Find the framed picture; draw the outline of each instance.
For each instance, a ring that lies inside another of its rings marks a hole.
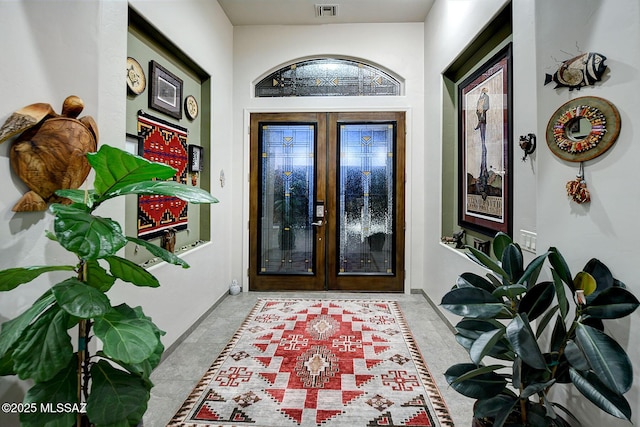
[[[203,166],[203,147],[195,145],[188,145],[189,167],[189,172],[202,172]]]
[[[512,235],[512,125],[512,85],[511,44],[509,44],[489,60],[484,63],[458,86],[458,133],[459,137],[458,158],[459,163],[458,182],[459,186],[458,221],[460,226],[491,236],[500,231]]]
[[[150,74],[149,107],[153,109],[164,113],[177,119],[182,119],[182,104],[183,82],[182,80],[154,61],[150,61]]]

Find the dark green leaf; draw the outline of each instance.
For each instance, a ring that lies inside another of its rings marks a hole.
[[[160,284],[156,278],[142,267],[126,259],[116,256],[109,256],[104,259],[109,263],[110,269],[110,273],[114,276],[137,286],[152,287],[159,287]]]
[[[631,387],[633,376],[633,372],[631,363],[626,353],[623,349],[617,342],[607,335],[591,327],[579,323],[576,328],[576,335],[575,340],[585,356],[589,365],[607,387],[615,391],[620,394],[627,392]]]
[[[528,319],[534,320],[544,313],[548,309],[552,306],[553,300],[555,296],[555,291],[553,283],[544,281],[537,284],[530,288],[526,294],[521,300],[518,308],[518,312],[527,314]]]
[[[494,254],[497,259],[502,259],[504,251],[507,246],[513,242],[510,236],[502,232],[498,232],[495,236],[492,245]]]
[[[521,393],[520,396],[523,399],[528,399],[529,397],[541,392],[548,387],[555,383],[555,380],[551,380],[543,383],[536,383],[528,385]]]
[[[88,285],[102,292],[108,292],[116,281],[116,278],[108,274],[106,270],[99,264],[97,260],[86,261],[85,268],[85,280]]]
[[[504,278],[509,276],[500,265],[484,253],[472,247],[468,246],[466,247],[471,253],[467,255],[469,258],[478,264],[494,272],[499,276]]]
[[[174,176],[176,172],[174,168],[161,163],[151,162],[141,157],[133,155],[122,150],[106,145],[102,145],[96,153],[89,153],[87,157],[96,174],[94,182],[94,186],[98,194],[103,197],[108,196],[125,186],[154,179],[168,179]]]
[[[603,263],[596,258],[592,258],[592,259],[588,261],[582,271],[587,273],[591,275],[596,281],[597,287],[596,294],[610,287],[614,286],[614,279],[612,274],[608,267]]]
[[[515,318],[510,322],[506,329],[507,337],[517,355],[528,365],[536,369],[544,370],[548,369],[544,358],[541,352],[528,320],[526,314],[517,314]]]
[[[564,284],[557,271],[552,268],[551,270],[552,274],[559,307],[562,318],[565,320],[569,309],[569,303],[567,299]]]
[[[55,298],[49,289],[27,310],[17,317],[2,324],[2,328],[0,334],[0,357],[3,357],[21,338],[27,327],[45,311],[50,306],[55,303]]]
[[[509,414],[519,400],[514,396],[500,394],[496,396],[488,399],[479,399],[474,406],[474,417],[479,418],[492,418],[494,419],[498,417],[503,418],[505,413]]]
[[[476,340],[482,333],[502,328],[504,327],[501,323],[495,320],[491,319],[486,320],[484,319],[464,319],[456,324],[455,329],[462,335],[469,338]]]
[[[23,401],[26,405],[35,404],[38,410],[31,413],[21,413],[20,418],[22,427],[66,427],[73,426],[76,420],[77,413],[63,410],[59,412],[55,411],[58,403],[63,404],[78,405],[77,392],[77,358],[73,354],[66,366],[48,381],[38,383],[29,389]],[[42,406],[53,409],[53,411],[39,411]]]
[[[513,244],[509,244],[504,250],[503,255],[501,261],[502,267],[508,275],[510,283],[518,282],[521,277],[523,273],[523,258],[522,254],[520,250],[517,246]]]
[[[217,199],[213,197],[210,193],[200,188],[186,185],[175,181],[147,181],[129,185],[119,188],[117,192],[110,192],[108,197],[114,197],[127,194],[150,195],[159,195],[174,196],[191,203],[198,204],[218,203]]]
[[[580,371],[586,371],[590,369],[587,361],[583,353],[573,340],[569,340],[565,347],[564,353],[566,358],[572,367]]]
[[[87,414],[92,422],[99,426],[127,422],[127,425],[137,425],[145,412],[150,395],[146,382],[139,376],[117,369],[104,360],[100,361],[92,366],[91,371],[92,381],[91,390],[87,404]]]
[[[66,328],[69,315],[55,304],[28,327],[13,353],[15,371],[22,380],[30,378],[37,382],[50,380],[67,365],[73,354],[73,348],[70,337]]]
[[[511,300],[515,299],[518,296],[526,292],[527,292],[527,288],[523,285],[519,284],[500,286],[491,293],[498,298],[505,297],[509,298]]]
[[[621,394],[616,393],[611,390],[601,382],[597,375],[592,372],[580,372],[570,367],[570,375],[573,383],[579,391],[593,403],[601,409],[610,414],[618,418],[630,420],[632,411],[628,402]]]
[[[465,396],[477,399],[493,397],[502,391],[507,384],[504,378],[492,371],[502,366],[489,367],[485,368],[478,368],[475,364],[467,363],[452,365],[444,374],[447,381],[457,392]],[[457,380],[462,377],[467,379]]]
[[[111,309],[111,305],[107,296],[102,292],[86,284],[75,278],[70,278],[56,285],[52,289],[53,293],[58,303],[65,311],[74,316],[85,319],[101,316]]]
[[[556,323],[553,330],[551,338],[550,348],[551,352],[558,352],[564,344],[567,338],[567,334],[566,327],[561,317],[556,317]]]
[[[485,290],[478,288],[458,288],[452,290],[445,294],[441,302],[443,308],[453,313],[464,317],[479,318],[490,318],[495,316],[502,311],[503,307],[502,301]]]
[[[32,266],[34,267],[16,268],[11,268],[6,270],[0,271],[0,291],[8,291],[13,289],[22,284],[30,282],[42,274],[47,272],[56,271],[74,271],[74,266]]]
[[[173,253],[166,250],[165,249],[146,241],[145,240],[131,237],[126,237],[129,241],[135,244],[143,247],[149,251],[153,255],[160,258],[165,261],[172,264],[176,265],[180,265],[184,268],[190,268],[186,261],[183,260],[177,256]]]
[[[545,314],[537,323],[536,335],[536,339],[540,337],[551,320],[557,312],[560,306],[556,305],[555,305],[548,311]]]
[[[495,330],[489,331],[482,334],[476,339],[469,352],[472,361],[477,365],[479,365],[483,357],[490,353],[493,349],[497,343],[504,335],[504,329],[497,329]]]
[[[94,327],[95,334],[103,343],[103,350],[105,354],[114,359],[127,364],[139,363],[151,357],[156,350],[159,340],[154,330],[155,326],[149,319],[140,319],[131,308],[123,304],[116,307],[104,316],[95,320]]]
[[[573,277],[566,262],[564,258],[558,250],[554,247],[549,249],[549,256],[548,256],[550,263],[557,273],[559,278],[566,284],[570,287],[570,288],[574,293],[573,284]]]
[[[610,287],[599,293],[588,305],[582,313],[587,316],[602,319],[614,319],[624,317],[634,312],[640,303],[634,295],[626,289],[619,287]]]
[[[13,352],[9,350],[4,356],[0,357],[0,376],[16,375],[15,368],[14,370]]]
[[[536,257],[527,267],[522,275],[518,281],[518,283],[527,285],[527,288],[530,288],[536,284],[539,275],[545,261],[550,252],[545,252],[545,253]]]
[[[78,255],[83,260],[94,260],[115,254],[118,250],[125,246],[127,242],[119,224],[111,219],[94,216],[82,210],[69,206],[54,204],[49,209],[55,214],[54,229],[59,243],[66,249]]]

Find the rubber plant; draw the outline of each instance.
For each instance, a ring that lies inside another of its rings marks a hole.
[[[550,400],[549,393],[555,384],[571,384],[590,401],[602,410],[618,418],[630,420],[632,408],[623,395],[632,385],[633,374],[630,360],[622,347],[605,331],[604,320],[622,318],[634,312],[638,306],[638,300],[619,280],[615,279],[607,266],[594,257],[574,277],[561,253],[553,247],[524,267],[522,250],[507,234],[497,233],[493,243],[495,259],[471,247],[466,248],[471,259],[489,271],[485,277],[471,272],[461,273],[452,289],[442,297],[441,307],[463,318],[455,327],[457,341],[468,351],[471,362],[452,365],[445,373],[446,380],[454,390],[475,400],[473,426],[567,426],[570,418],[575,425],[581,425],[568,408]],[[550,267],[549,280],[538,281],[542,269],[548,260]]]
[[[11,268],[0,272],[0,291],[9,291],[48,272],[69,272],[71,276],[54,285],[35,301],[33,305],[19,316],[3,324],[0,333],[0,375],[14,375],[34,381],[23,401],[20,419],[23,426],[52,427],[90,425],[111,427],[137,425],[146,410],[152,384],[149,374],[159,364],[164,348],[160,338],[164,334],[140,308],[123,304],[112,306],[107,294],[118,279],[136,286],[159,287],[159,281],[144,268],[116,254],[129,243],[146,248],[151,254],[169,263],[188,269],[188,264],[174,254],[144,240],[124,235],[119,222],[95,215],[96,209],[113,198],[133,194],[174,196],[192,203],[217,203],[216,199],[204,190],[169,180],[175,173],[174,169],[164,164],[152,162],[104,144],[98,152],[86,155],[95,173],[94,190],[59,190],[57,194],[70,200],[71,204],[52,204],[49,209],[53,216],[53,231],[46,235],[77,256],[76,265],[55,265]],[[93,348],[100,349],[90,354],[89,342],[95,338],[100,341]],[[72,345],[72,334],[78,334],[77,346]]]

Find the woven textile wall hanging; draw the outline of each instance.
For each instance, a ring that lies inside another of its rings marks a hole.
[[[154,117],[140,111],[138,115],[138,133],[141,143],[141,154],[145,159],[166,164],[177,170],[173,180],[187,185],[187,167],[188,163],[187,140],[188,133],[187,129]],[[138,201],[138,237],[148,239],[161,236],[166,229],[182,230],[187,228],[188,220],[188,203],[175,197],[140,195]]]

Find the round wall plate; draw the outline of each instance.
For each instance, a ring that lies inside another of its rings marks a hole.
[[[146,88],[146,77],[144,71],[138,61],[132,57],[128,57],[127,60],[127,78],[126,76],[128,90],[129,89],[133,94],[137,95],[141,94]]]
[[[198,115],[199,109],[197,101],[194,96],[190,95],[185,98],[185,106],[184,104],[185,109],[185,113],[187,117],[191,120],[194,120]]]
[[[553,154],[562,159],[573,162],[580,162],[592,159],[602,154],[610,148],[617,139],[620,129],[620,116],[616,107],[608,101],[602,98],[590,96],[570,100],[557,109],[550,119],[547,128],[546,137],[547,143]]]

